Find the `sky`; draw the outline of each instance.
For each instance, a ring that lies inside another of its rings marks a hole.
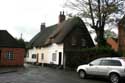
[[[55,24],[58,23],[58,16],[60,12],[64,10],[63,5],[64,4],[66,0],[0,0],[0,30],[7,30],[12,36],[16,38],[20,38],[22,33],[22,38],[26,41],[32,40],[31,39],[32,37],[40,31],[40,27],[41,23],[45,22],[46,26],[50,26]]]
[[[65,14],[68,14],[74,11],[64,8],[64,3],[69,0],[0,0],[0,30],[6,30],[14,37],[19,39],[21,36],[22,33],[22,37],[25,41],[29,41],[40,31],[40,27],[41,23],[45,22],[46,26],[50,26],[58,23],[58,18],[60,11],[65,11]],[[96,34],[91,34],[92,38],[94,39],[95,35]]]

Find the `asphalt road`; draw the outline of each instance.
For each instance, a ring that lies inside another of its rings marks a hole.
[[[24,69],[20,69],[16,72],[12,72],[8,73],[0,74],[0,83],[108,83],[108,81],[104,79],[100,78],[90,78],[83,80],[79,78],[76,72],[65,70],[56,69],[47,67],[43,67],[30,65],[26,65],[26,68]]]

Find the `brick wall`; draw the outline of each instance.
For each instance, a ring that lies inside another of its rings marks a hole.
[[[121,51],[125,51],[125,29],[121,26],[123,25],[119,25],[119,31],[118,29],[119,33],[119,41],[118,39],[119,45],[119,50]]]
[[[0,65],[3,66],[22,66],[24,63],[24,61],[25,49],[21,48],[2,48],[1,51],[1,56]],[[6,59],[6,52],[9,52],[7,51],[12,51],[14,54],[14,58],[15,59],[11,60]]]
[[[114,39],[110,38],[108,38],[107,41],[107,43],[111,46],[114,51],[118,51],[118,44]]]

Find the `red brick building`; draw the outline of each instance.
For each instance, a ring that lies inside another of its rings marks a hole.
[[[106,42],[107,42],[107,43],[113,50],[117,52],[118,50],[118,46],[117,39],[112,38],[108,38]]]
[[[119,38],[118,36],[119,40],[118,38],[119,46],[119,50],[123,52],[125,57],[125,16],[123,16],[123,17],[120,21],[118,25],[118,30]]]
[[[15,39],[5,30],[0,30],[0,66],[23,66],[24,62],[25,49],[25,45],[21,42]]]

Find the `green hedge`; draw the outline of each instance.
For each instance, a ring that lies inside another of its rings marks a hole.
[[[77,50],[70,50],[66,51],[66,66],[72,68],[76,68],[78,65],[85,64],[97,58],[106,57],[120,57],[121,55],[121,53],[116,52],[109,48],[107,47],[103,47],[105,48],[89,48]]]

